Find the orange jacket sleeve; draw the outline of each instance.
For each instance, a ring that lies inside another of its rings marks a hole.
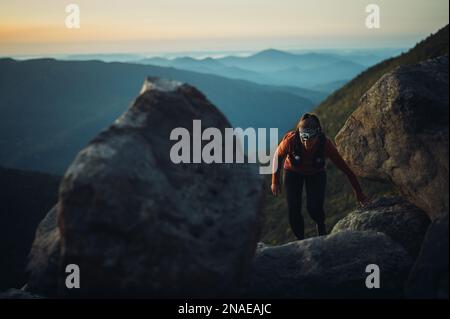
[[[280,180],[280,177],[284,161],[287,155],[288,151],[288,147],[289,133],[284,136],[277,149],[274,155],[273,163],[272,178],[272,184],[278,184]]]
[[[363,193],[360,185],[356,176],[351,169],[344,160],[330,139],[327,139],[326,146],[326,153],[328,157],[341,171],[345,173],[351,184],[354,190],[356,196]]]

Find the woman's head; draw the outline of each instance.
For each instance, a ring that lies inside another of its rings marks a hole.
[[[307,150],[311,148],[316,144],[318,134],[322,131],[321,125],[319,120],[317,116],[313,114],[307,113],[302,116],[300,120],[297,128],[300,136],[301,141],[304,145]]]

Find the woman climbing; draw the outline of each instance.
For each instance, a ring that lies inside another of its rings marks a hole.
[[[317,225],[318,235],[326,235],[325,215],[323,207],[326,187],[326,178],[325,161],[328,157],[336,166],[346,174],[353,188],[357,200],[361,206],[367,205],[369,201],[363,192],[355,175],[342,158],[333,143],[323,134],[320,122],[317,115],[306,113],[301,118],[296,130],[287,133],[280,143],[275,154],[271,189],[274,196],[278,196],[281,192],[280,177],[282,170],[277,168],[283,166],[285,173],[284,182],[288,207],[290,224],[293,231],[298,239],[304,239],[304,220],[301,212],[303,184],[306,184],[306,200],[308,213]]]

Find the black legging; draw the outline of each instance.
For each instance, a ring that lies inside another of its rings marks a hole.
[[[286,196],[288,207],[290,224],[293,231],[298,239],[304,239],[304,220],[301,212],[302,204],[302,194],[304,181],[306,185],[306,197],[308,213],[317,225],[317,229],[318,235],[326,235],[325,216],[323,206],[324,202],[327,176],[325,171],[312,175],[305,175],[289,170],[285,170],[285,182]]]

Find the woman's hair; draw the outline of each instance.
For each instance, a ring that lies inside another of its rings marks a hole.
[[[304,113],[306,114],[303,114],[298,123],[297,128],[298,129],[302,123],[306,124],[306,126],[311,127],[315,127],[322,131],[322,129],[320,121],[318,117],[314,114],[308,113]]]

